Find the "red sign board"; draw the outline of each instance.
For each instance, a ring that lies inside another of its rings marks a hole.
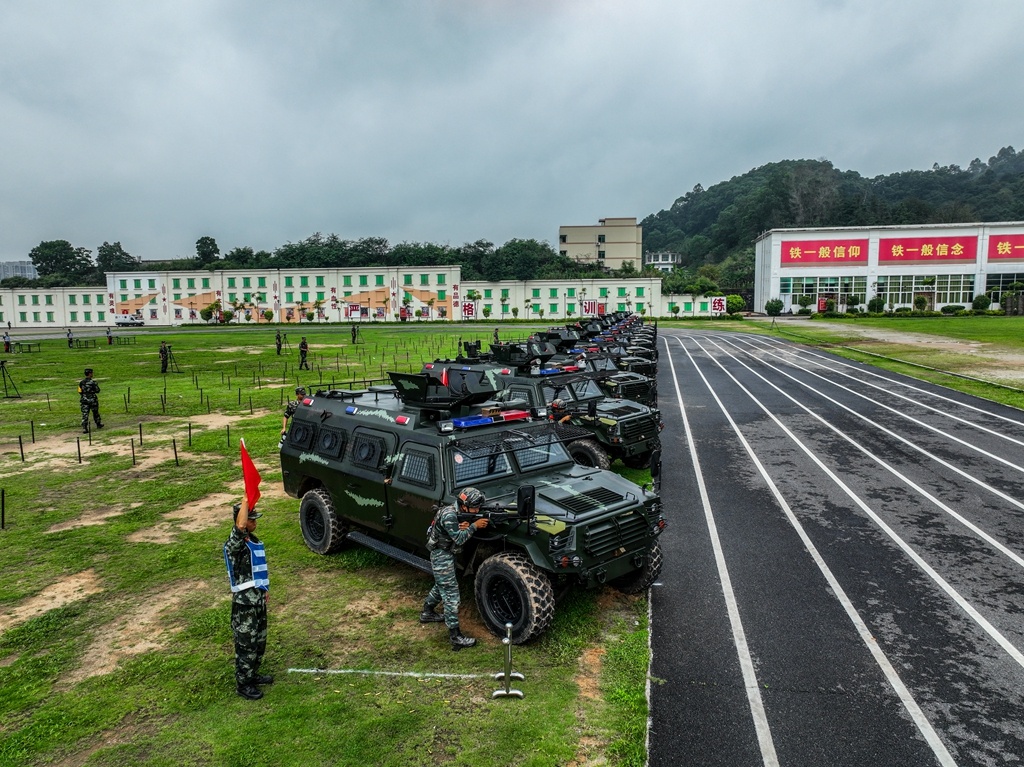
[[[908,263],[912,264],[933,263],[975,263],[977,254],[977,240],[976,236],[958,235],[952,235],[943,237],[903,238],[881,239],[879,243],[879,264]]]
[[[817,240],[785,241],[781,242],[781,265],[831,266],[838,264],[868,264],[868,239],[834,239],[832,240]]]
[[[993,234],[989,236],[988,261],[1024,261],[1024,234]]]

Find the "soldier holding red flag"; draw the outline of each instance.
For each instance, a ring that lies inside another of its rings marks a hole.
[[[260,496],[259,485],[260,475],[250,458],[242,440],[241,453],[245,491],[242,502],[233,506],[234,526],[223,548],[223,552],[232,594],[232,613],[231,624],[234,637],[236,690],[239,696],[256,701],[264,696],[260,686],[273,683],[273,676],[259,673],[267,643],[267,601],[269,589],[269,578],[264,544],[255,536],[256,520],[262,515],[256,511],[256,503]]]

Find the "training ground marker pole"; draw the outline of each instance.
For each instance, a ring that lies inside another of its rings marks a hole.
[[[521,690],[510,688],[511,680],[524,681],[525,677],[521,673],[512,671],[512,642],[511,637],[512,623],[505,623],[506,636],[501,639],[504,646],[504,671],[493,675],[494,680],[504,680],[504,689],[495,690],[492,694],[492,698],[507,697],[516,697],[521,699],[525,696]]]

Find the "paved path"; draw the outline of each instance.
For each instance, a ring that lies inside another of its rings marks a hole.
[[[660,333],[659,403],[668,427],[663,434],[666,565],[652,598],[652,706],[650,764],[659,767],[770,765],[1024,765],[1024,413],[848,361],[775,338],[665,329]]]

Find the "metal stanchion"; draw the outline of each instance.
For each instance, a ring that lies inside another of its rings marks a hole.
[[[521,673],[512,671],[512,642],[511,637],[512,623],[506,623],[506,637],[501,639],[504,646],[504,671],[493,675],[494,680],[504,680],[504,689],[495,690],[492,694],[492,698],[507,697],[516,697],[521,699],[525,696],[521,690],[510,688],[511,680],[524,681],[525,677]]]

